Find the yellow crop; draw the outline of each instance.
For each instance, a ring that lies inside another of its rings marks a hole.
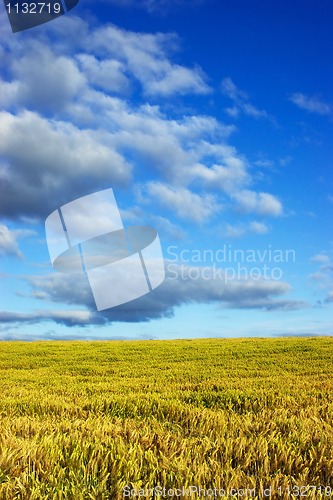
[[[0,342],[1,397],[0,408],[0,500],[14,499],[35,500],[48,499],[95,500],[131,498],[333,498],[333,338],[266,339],[78,342]],[[180,489],[189,492],[189,496],[179,495]]]

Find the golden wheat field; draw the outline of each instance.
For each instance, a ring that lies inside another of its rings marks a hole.
[[[67,499],[182,498],[333,498],[333,338],[324,338],[143,341],[73,342],[0,342],[1,396],[0,475],[0,499]]]

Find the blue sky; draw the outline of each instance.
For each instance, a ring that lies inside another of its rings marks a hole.
[[[332,30],[333,6],[329,0],[311,1],[160,0],[81,0],[75,9],[53,21],[33,29],[13,34],[3,8],[0,24],[0,339],[53,339],[172,338],[301,335],[332,335],[333,273],[332,211],[333,207],[333,99]],[[162,285],[144,297],[118,307],[98,312],[82,275],[57,272],[50,264],[44,228],[46,216],[62,205],[87,194],[112,187],[125,226],[148,224],[158,231],[165,259],[166,279]]]

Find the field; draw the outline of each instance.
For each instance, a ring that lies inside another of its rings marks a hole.
[[[333,491],[333,338],[324,338],[146,341],[0,343],[1,394],[0,411],[0,499],[60,499],[185,498],[237,498],[332,498]]]

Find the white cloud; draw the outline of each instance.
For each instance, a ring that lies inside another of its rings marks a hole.
[[[261,110],[249,103],[243,103],[241,107],[242,111],[247,115],[256,118],[267,118],[268,116],[267,112],[263,110]]]
[[[12,105],[15,98],[15,105],[23,104],[27,106],[33,106],[37,110],[59,112],[71,101],[76,97],[83,88],[85,84],[85,78],[80,72],[75,63],[70,57],[62,56],[57,56],[49,49],[38,42],[29,44],[29,52],[27,52],[21,57],[14,57],[11,66],[12,74],[14,79],[12,93]]]
[[[230,77],[227,77],[222,80],[221,84],[221,88],[222,92],[232,100],[238,103],[239,101],[243,101],[248,99],[248,95],[243,91],[238,88],[234,83]]]
[[[238,188],[246,183],[249,178],[248,174],[241,161],[234,157],[233,165],[226,166],[222,165],[214,165],[211,167],[207,167],[201,164],[195,165],[192,170],[191,174],[194,180],[201,182],[203,186],[222,190],[227,193],[231,193]]]
[[[162,113],[160,107],[146,104],[137,108],[128,106],[122,99],[106,97],[100,93],[91,92],[83,98],[88,106],[93,106],[99,110],[92,118],[94,127],[96,119],[105,130],[104,138],[118,150],[135,152],[136,159],[145,165],[152,172],[157,173],[169,182],[186,184],[196,179],[201,182],[205,180],[207,186],[220,186],[225,185],[226,190],[230,184],[239,184],[247,176],[245,160],[241,158],[236,149],[224,143],[234,128],[225,126],[211,117],[197,115],[183,117],[179,119],[172,119]],[[210,169],[206,168],[201,161],[207,156],[214,157],[222,162],[224,166],[214,166]],[[106,133],[108,129],[114,130],[113,135]]]
[[[36,231],[29,229],[23,229],[23,228],[11,230],[9,227],[3,224],[0,224],[0,255],[12,255],[23,259],[23,255],[19,247],[18,241],[24,238],[31,236],[36,235]]]
[[[315,97],[309,97],[302,93],[295,93],[290,96],[289,100],[300,108],[305,110],[309,112],[316,113],[322,115],[329,115],[332,111],[332,107],[328,104]]]
[[[210,88],[204,80],[204,74],[199,68],[191,69],[172,63],[168,56],[172,49],[178,47],[179,42],[176,36],[172,34],[145,34],[126,31],[113,26],[107,26],[93,32],[89,41],[89,47],[97,53],[102,53],[114,57],[123,62],[131,73],[141,84],[145,94],[153,96],[169,96],[177,94],[193,93],[206,94],[210,92]]]
[[[18,102],[20,98],[20,94],[21,86],[20,82],[18,81],[7,82],[1,79],[0,80],[0,86],[1,90],[0,95],[0,106],[3,108],[7,108]]]
[[[312,262],[322,264],[328,264],[330,261],[330,259],[328,255],[323,253],[321,253],[313,256],[310,260]]]
[[[229,107],[225,108],[225,111],[230,117],[235,119],[238,118],[238,117],[240,113],[240,109],[236,106],[231,106],[233,107]]]
[[[130,87],[130,83],[129,79],[126,75],[126,69],[123,63],[114,59],[99,60],[92,55],[83,53],[76,56],[81,70],[91,84],[97,86],[97,87],[109,92],[118,92],[123,93]]]
[[[228,97],[233,103],[233,107],[227,107],[225,110],[230,117],[236,118],[242,113],[249,116],[256,118],[271,118],[265,110],[261,110],[257,108],[249,102],[249,98],[247,93],[237,87],[229,76],[222,80],[221,85],[221,89],[222,93]]]
[[[318,290],[325,292],[326,296],[323,300],[319,300],[318,303],[320,305],[333,303],[333,261],[329,254],[324,252],[320,252],[312,257],[309,262],[315,263],[320,265],[319,270],[311,274],[310,278],[317,283]]]
[[[18,247],[17,238],[17,234],[15,231],[11,231],[6,225],[0,224],[0,255],[4,256],[5,255],[12,255],[17,257],[22,258],[22,254]]]
[[[200,70],[190,70],[175,64],[173,67],[168,68],[165,66],[162,70],[162,78],[158,78],[146,85],[146,90],[148,94],[164,96],[174,95],[174,93],[183,94],[193,93],[204,94],[208,93],[210,90],[208,86],[204,83],[202,73]]]
[[[176,212],[178,216],[184,219],[192,220],[198,222],[204,222],[209,220],[211,216],[217,213],[221,210],[221,207],[214,196],[209,194],[201,195],[196,194],[185,188],[176,188],[157,182],[150,182],[145,186],[145,190],[149,196],[162,205],[167,207]]]
[[[266,234],[268,231],[269,230],[266,224],[255,221],[251,222],[249,227],[250,231],[259,234]]]
[[[233,195],[234,199],[237,201],[239,209],[247,213],[256,213],[260,215],[267,216],[278,216],[282,214],[282,205],[280,201],[274,196],[268,193],[262,192],[257,192],[249,190],[241,190]]]
[[[266,234],[269,230],[266,224],[257,221],[253,221],[248,224],[240,224],[236,225],[228,224],[225,225],[222,231],[222,235],[224,234],[230,238],[239,238],[249,233],[262,234]]]
[[[151,214],[151,222],[153,226],[157,229],[158,233],[163,239],[167,239],[175,241],[184,239],[186,235],[185,231],[177,224],[175,224],[168,219],[168,218],[157,215]]]
[[[242,225],[243,226],[236,225],[226,224],[223,230],[223,233],[221,234],[225,234],[226,237],[231,238],[240,238],[240,237],[245,235],[246,233],[246,228]]]
[[[274,163],[270,160],[266,159],[260,159],[256,161],[255,160],[254,164],[259,167],[262,168],[266,169],[266,168],[270,169],[274,167]]]
[[[161,239],[168,240],[181,240],[185,238],[186,234],[184,229],[179,225],[173,222],[166,217],[158,215],[153,212],[144,210],[142,206],[136,205],[128,209],[120,210],[121,218],[125,223],[136,224],[146,224],[150,225],[156,229]],[[137,188],[137,197],[142,200],[143,205],[147,200],[143,200],[143,196],[144,194],[140,188]]]
[[[133,164],[135,176],[143,174],[158,184],[165,182],[164,196],[177,198],[176,193],[184,193],[189,206],[199,204],[191,219],[199,221],[214,214],[222,206],[237,204],[260,214],[275,215],[279,210],[278,202],[272,195],[251,191],[253,200],[239,201],[248,186],[253,183],[248,163],[236,149],[226,142],[235,128],[221,123],[212,116],[192,115],[181,116],[163,113],[161,106],[147,103],[145,94],[159,98],[185,93],[205,93],[210,91],[199,68],[190,69],[173,62],[173,52],[180,49],[180,41],[174,34],[154,34],[129,32],[111,25],[92,28],[85,22],[74,17],[64,18],[60,24],[54,23],[38,37],[27,35],[23,44],[10,38],[4,41],[7,63],[5,88],[7,97],[30,110],[16,114],[17,110],[1,114],[0,133],[0,153],[5,160],[0,166],[0,178],[5,186],[5,195],[2,201],[7,215],[45,216],[48,210],[77,197],[110,185],[116,187],[130,182]],[[231,97],[243,103],[248,112],[252,113],[246,94],[237,88],[229,78],[223,82]],[[183,218],[184,210],[177,204],[172,209]],[[50,29],[53,34],[52,42],[45,46]],[[49,118],[43,117],[42,111],[46,111]],[[141,82],[143,97],[137,82]],[[129,98],[133,90],[135,98]],[[134,104],[138,98],[141,105]]]
[[[189,68],[172,62],[172,53],[180,48],[180,41],[176,35],[168,33],[149,34],[127,31],[111,25],[90,29],[87,23],[75,19],[64,19],[59,27],[50,28],[58,36],[46,45],[45,34],[40,39],[27,35],[24,44],[16,43],[10,38],[4,41],[5,56],[0,64],[4,66],[8,75],[7,80],[3,82],[4,94],[2,99],[9,98],[11,103],[35,107],[35,109],[59,112],[79,96],[88,83],[109,92],[126,93],[139,82],[142,90],[146,95],[169,97],[179,94],[206,94],[211,92],[204,73],[199,67]],[[77,38],[72,37],[70,33],[77,33]],[[69,27],[64,34],[64,26]],[[16,56],[9,57],[12,51]]]

